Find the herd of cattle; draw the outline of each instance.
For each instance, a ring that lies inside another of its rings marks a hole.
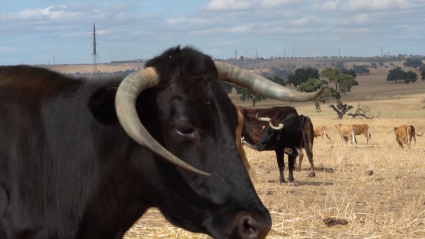
[[[314,169],[312,149],[314,137],[321,136],[329,138],[324,127],[314,127],[308,117],[301,115],[292,107],[277,107],[259,110],[239,107],[232,103],[218,81],[227,81],[268,97],[284,101],[307,101],[317,98],[323,91],[304,93],[291,90],[235,66],[213,61],[210,57],[191,47],[175,47],[146,62],[145,68],[124,78],[75,79],[46,69],[29,66],[0,66],[0,133],[3,137],[0,141],[0,238],[122,238],[125,232],[151,207],[157,207],[168,221],[177,226],[193,232],[205,233],[215,238],[265,238],[272,225],[270,214],[257,195],[248,173],[250,169],[242,144],[247,144],[258,150],[275,150],[282,183],[283,182],[284,154],[288,154],[289,182],[293,181],[293,172],[296,157],[300,155],[299,171],[303,154],[301,149],[305,148],[313,173]],[[356,133],[371,137],[367,127],[338,125],[341,136],[346,141]],[[410,143],[408,133],[414,135],[414,128],[396,128],[396,136]]]

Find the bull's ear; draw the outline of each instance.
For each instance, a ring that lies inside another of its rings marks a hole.
[[[118,120],[115,109],[115,98],[117,87],[109,87],[107,88],[103,88],[98,90],[93,93],[88,102],[88,106],[94,118],[98,121],[103,124],[113,124],[118,122]]]

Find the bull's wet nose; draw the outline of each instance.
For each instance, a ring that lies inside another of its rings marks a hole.
[[[258,239],[265,238],[265,237],[268,233],[271,227],[272,223],[269,214],[265,215],[267,216],[263,215],[247,215],[240,218],[239,226],[239,230],[240,238],[254,239]]]

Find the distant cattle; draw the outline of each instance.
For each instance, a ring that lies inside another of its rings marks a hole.
[[[317,138],[319,136],[323,136],[323,140],[326,142],[327,140],[332,141],[326,132],[326,127],[323,125],[313,125],[314,137]]]
[[[313,151],[314,135],[314,131],[313,129],[314,127],[310,118],[301,114],[299,116],[303,133],[303,137],[302,146],[300,147],[304,148],[308,158],[310,162],[310,168],[312,172],[314,172],[313,156]],[[302,154],[298,156],[299,158],[299,162],[297,165],[297,171],[300,171],[303,158]],[[313,173],[309,174],[312,176],[315,174]]]
[[[410,135],[408,136],[409,138],[409,142],[411,142],[413,137],[415,144],[416,146],[416,136],[422,136],[424,132],[423,132],[420,134],[416,133],[415,128],[413,125],[408,126],[410,127],[411,131]]]
[[[144,69],[124,77],[118,76],[97,79],[73,78],[45,69],[31,66],[0,66],[0,175],[0,238],[92,238],[119,239],[151,207],[157,207],[164,217],[174,225],[194,232],[207,234],[214,238],[265,238],[272,225],[270,214],[259,198],[242,162],[238,144],[241,128],[241,118],[219,81],[228,81],[268,97],[282,100],[301,101],[316,97],[316,93],[303,93],[288,89],[252,73],[222,62],[214,62],[212,58],[191,47],[173,47],[147,62]]]
[[[371,136],[371,135],[369,131],[369,126],[366,124],[356,124],[350,125],[338,124],[334,126],[337,128],[337,129],[341,138],[344,142],[344,145],[351,137],[353,144],[354,148],[357,142],[355,136],[356,135],[364,135],[366,138],[366,143],[367,145]]]
[[[392,129],[387,131],[395,131],[396,142],[397,142],[402,149],[404,149],[405,145],[407,145],[409,149],[410,147],[410,142],[411,134],[412,130],[410,126],[404,125],[396,127],[395,127]]]
[[[416,139],[415,135],[418,136],[422,136],[424,132],[423,132],[420,134],[416,133],[415,129],[413,125],[408,126],[406,125],[400,125],[402,126],[394,127],[395,128],[387,131],[395,131],[396,141],[402,149],[407,145],[408,148],[410,148],[410,145],[413,137],[416,146]]]
[[[292,107],[286,106],[282,107],[262,108],[264,109],[254,108],[247,108],[239,106],[244,117],[244,129],[242,134],[244,138],[244,142],[248,145],[259,151],[270,150],[274,150],[276,155],[279,171],[280,184],[285,182],[283,171],[285,167],[284,160],[284,153],[288,154],[289,182],[294,182],[293,173],[295,159],[298,155],[302,155],[302,151],[300,150],[303,140],[303,133],[299,116],[296,110]],[[309,162],[313,165],[312,161]]]

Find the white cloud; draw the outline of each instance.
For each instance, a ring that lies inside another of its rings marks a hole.
[[[320,18],[319,18],[316,16],[308,16],[304,17],[301,17],[301,18],[294,21],[295,25],[307,25],[316,24],[320,22],[321,22]]]
[[[248,24],[250,25],[240,25],[230,28],[226,29],[225,32],[232,33],[247,33],[251,31],[251,26],[252,28],[253,24]]]
[[[350,1],[347,3],[343,4],[343,9],[350,11],[371,11],[371,10],[375,11],[392,10],[407,9],[413,7],[413,3],[412,5],[408,0],[357,0],[355,1]]]
[[[267,9],[271,9],[284,6],[297,5],[302,4],[305,0],[257,0],[253,1],[235,0],[211,0],[203,10],[210,11],[237,11],[246,10]]]
[[[250,9],[252,6],[252,2],[243,1],[233,0],[212,0],[205,8],[205,10],[210,11],[218,11],[237,10],[243,10]]]
[[[15,52],[18,50],[16,48],[8,47],[0,47],[0,52],[5,52],[9,53],[11,52]]]
[[[336,1],[326,1],[326,2],[322,4],[316,3],[311,6],[310,9],[314,11],[333,11],[338,9],[339,7],[340,1],[338,0]]]
[[[316,3],[311,6],[310,10],[323,12],[336,11],[387,11],[391,10],[392,11],[404,9],[412,9],[417,7],[424,6],[425,1],[405,0],[351,0],[353,1],[347,0],[337,0],[333,1],[332,0],[322,3]]]

